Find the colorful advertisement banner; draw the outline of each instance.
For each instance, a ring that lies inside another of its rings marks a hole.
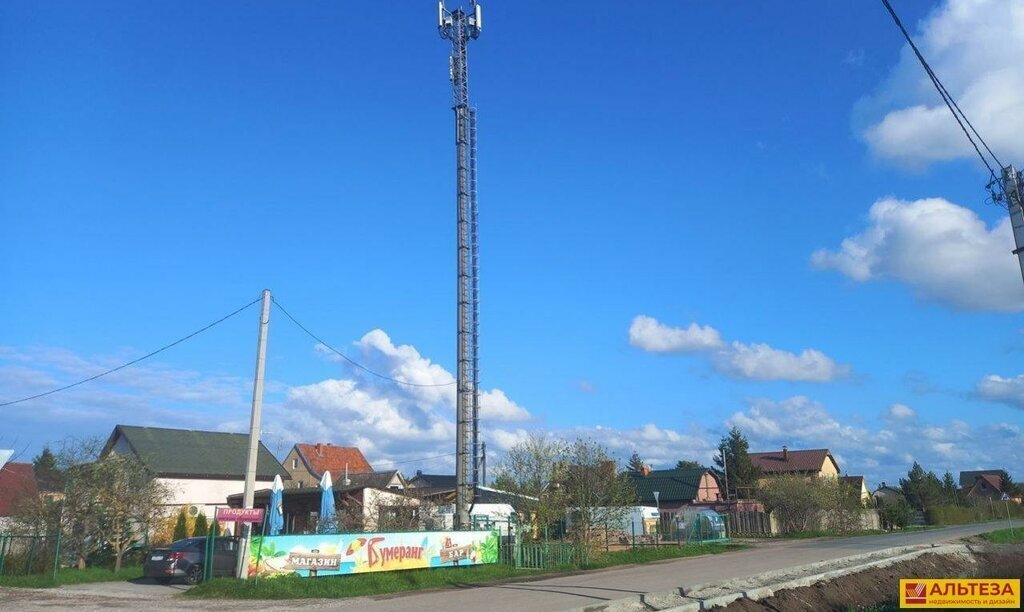
[[[248,571],[250,577],[295,574],[301,576],[337,575],[424,568],[449,567],[496,563],[498,559],[499,536],[497,531],[433,531],[429,532],[330,534],[312,534],[254,537],[251,544]]]

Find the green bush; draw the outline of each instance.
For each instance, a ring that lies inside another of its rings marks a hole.
[[[184,508],[179,513],[173,531],[172,541],[176,541],[190,537],[189,536],[187,522],[187,518]]]
[[[879,502],[878,509],[883,527],[888,528],[903,528],[908,526],[912,522],[914,513],[908,502],[902,497],[889,498],[882,498]]]
[[[208,535],[209,531],[209,525],[206,517],[204,513],[200,512],[196,518],[193,529],[193,537],[202,537]]]
[[[936,525],[954,525],[1005,519],[1008,511],[1011,517],[1024,517],[1024,506],[1014,503],[980,501],[974,505],[959,506],[955,505],[939,505],[931,507],[926,513],[926,519],[929,524]]]

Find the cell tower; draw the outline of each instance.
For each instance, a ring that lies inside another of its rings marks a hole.
[[[442,0],[438,6],[438,27],[441,37],[451,42],[450,69],[453,108],[455,115],[457,218],[457,381],[456,501],[455,526],[464,528],[470,525],[470,508],[479,476],[479,466],[478,319],[479,310],[476,151],[476,110],[470,106],[467,47],[469,40],[479,38],[482,24],[481,7],[471,0],[469,10],[447,10]]]

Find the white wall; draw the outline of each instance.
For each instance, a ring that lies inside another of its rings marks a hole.
[[[169,511],[175,511],[182,505],[193,505],[205,513],[208,518],[212,520],[215,507],[227,507],[227,496],[244,492],[244,480],[214,479],[191,479],[158,477],[156,480],[166,486],[170,492],[169,499],[166,505]],[[255,489],[270,488],[273,480],[257,480]]]

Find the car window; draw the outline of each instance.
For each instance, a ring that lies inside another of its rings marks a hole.
[[[237,542],[232,539],[220,539],[216,540],[216,549],[218,550],[231,552],[237,550]]]

